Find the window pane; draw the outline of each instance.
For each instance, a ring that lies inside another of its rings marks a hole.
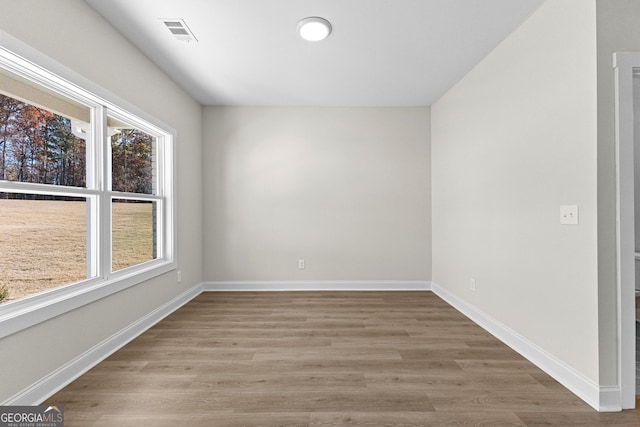
[[[91,109],[85,105],[9,71],[0,69],[0,180],[82,187],[86,186],[86,140],[90,140],[90,123]]]
[[[130,125],[109,117],[108,121],[109,133],[111,137],[112,163],[112,190],[115,191],[146,194],[155,194],[155,172],[156,138],[149,134]]]
[[[112,204],[112,270],[115,271],[147,261],[155,259],[157,255],[156,220],[156,202],[118,199],[113,199]]]
[[[4,287],[8,290],[8,300],[13,300],[82,280],[86,278],[86,228],[87,204],[84,198],[41,196],[25,194],[0,193],[0,273],[0,289]]]
[[[0,176],[2,180],[82,187],[86,186],[86,140],[88,135],[89,125],[63,116],[20,100],[0,94]]]

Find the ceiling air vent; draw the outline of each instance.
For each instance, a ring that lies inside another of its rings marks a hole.
[[[192,41],[196,42],[198,41],[194,35],[186,24],[184,20],[180,19],[161,19],[161,20],[174,37],[178,40],[186,42],[190,42]]]

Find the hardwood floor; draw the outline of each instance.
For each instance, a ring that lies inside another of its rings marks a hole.
[[[430,292],[304,292],[248,293],[203,293],[45,402],[64,406],[66,426],[434,426],[438,425],[533,426],[639,426],[639,411],[599,414],[562,386]]]

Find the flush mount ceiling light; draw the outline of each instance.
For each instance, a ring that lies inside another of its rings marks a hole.
[[[303,39],[309,41],[320,41],[328,37],[331,32],[332,28],[331,24],[326,19],[319,17],[308,17],[301,20],[297,25],[298,32]]]

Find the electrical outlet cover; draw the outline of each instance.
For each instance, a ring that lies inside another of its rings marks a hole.
[[[578,225],[578,205],[564,205],[560,207],[560,223],[566,225]]]

